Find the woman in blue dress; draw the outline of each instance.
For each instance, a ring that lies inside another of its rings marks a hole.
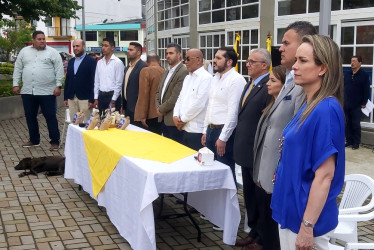
[[[329,233],[338,225],[338,208],[336,199],[342,188],[344,181],[345,162],[344,139],[344,117],[342,108],[343,98],[343,87],[342,62],[338,46],[328,37],[319,35],[303,36],[302,43],[297,50],[293,69],[295,73],[295,84],[302,86],[306,95],[306,102],[295,116],[285,128],[280,140],[281,156],[275,175],[275,182],[271,205],[274,220],[280,225],[279,233],[281,249],[328,249]]]

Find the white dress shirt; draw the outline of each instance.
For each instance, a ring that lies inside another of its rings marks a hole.
[[[94,90],[94,99],[98,99],[99,91],[106,92],[114,91],[113,95],[112,100],[116,101],[120,94],[124,76],[124,65],[122,61],[117,57],[113,54],[107,64],[105,57],[104,57],[97,62],[95,77]]]
[[[224,126],[219,137],[221,141],[227,142],[231,135],[237,124],[239,104],[241,95],[246,84],[246,81],[243,76],[236,72],[234,68],[232,68],[221,76],[220,73],[216,73],[214,77],[211,82],[211,89],[210,89],[208,105],[204,123],[204,129],[203,133],[206,134],[206,131],[209,124],[219,125],[223,124]]]
[[[173,74],[174,74],[175,70],[182,61],[180,61],[180,62],[173,67],[174,68],[169,69],[168,74],[164,82],[164,83],[161,94],[161,100],[163,100],[163,97],[167,86],[169,81]]]
[[[204,128],[204,121],[206,112],[206,108],[209,96],[209,92],[211,84],[212,76],[209,72],[205,70],[203,66],[186,76],[183,82],[183,86],[176,103],[174,108],[173,115],[179,117],[182,121],[186,123],[183,128],[186,132],[195,133],[202,133]]]

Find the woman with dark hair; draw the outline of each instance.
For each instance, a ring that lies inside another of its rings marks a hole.
[[[285,128],[280,141],[281,155],[280,161],[276,171],[274,189],[271,206],[274,220],[280,225],[279,233],[281,249],[328,249],[329,234],[338,225],[338,208],[336,199],[342,188],[344,181],[345,162],[344,133],[344,116],[342,108],[343,100],[343,78],[342,64],[339,47],[328,37],[319,35],[303,36],[302,43],[296,51],[296,61],[292,68],[295,73],[295,83],[303,88],[306,95],[306,102],[295,116]]]

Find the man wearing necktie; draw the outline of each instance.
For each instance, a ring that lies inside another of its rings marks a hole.
[[[271,97],[267,92],[266,84],[269,79],[269,70],[271,63],[271,54],[265,49],[259,48],[251,50],[251,51],[247,61],[248,74],[251,78],[251,81],[245,87],[241,96],[238,114],[238,120],[234,143],[234,159],[236,164],[240,165],[242,169],[243,185],[243,192],[248,218],[248,225],[252,228],[250,235],[252,239],[257,239],[257,231],[255,225],[257,215],[255,212],[255,185],[252,178],[253,166],[253,149],[255,136],[258,122],[262,114],[262,111],[267,105],[271,99]],[[255,244],[264,245],[260,241]]]

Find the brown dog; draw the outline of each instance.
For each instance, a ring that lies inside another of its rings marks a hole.
[[[21,177],[32,174],[34,175],[38,175],[38,173],[43,172],[45,171],[45,175],[49,176],[60,175],[64,174],[65,164],[65,157],[59,156],[45,156],[47,157],[29,158],[23,158],[15,168],[17,170],[26,170],[18,176]]]

